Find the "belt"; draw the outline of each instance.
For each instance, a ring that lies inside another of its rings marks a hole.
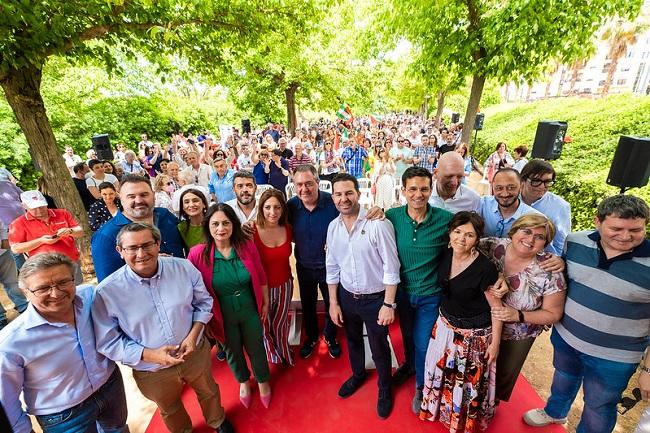
[[[469,329],[482,328],[491,326],[491,313],[490,311],[479,314],[479,315],[468,318],[458,318],[453,316],[446,312],[442,305],[440,308],[440,312],[448,322],[451,325],[457,328],[465,329]]]
[[[349,292],[351,296],[355,299],[360,300],[374,300],[379,299],[384,297],[385,291],[379,291],[381,292],[377,292],[368,294],[357,294],[350,292]]]

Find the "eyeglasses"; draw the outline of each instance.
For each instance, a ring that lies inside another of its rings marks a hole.
[[[165,184],[168,186],[173,185],[175,184],[171,181],[170,181]]]
[[[642,401],[641,390],[637,387],[632,390],[632,394],[634,398],[626,397],[622,397],[619,404],[622,407],[617,409],[619,414],[624,415],[628,411],[634,408],[636,404]]]
[[[135,255],[141,249],[145,252],[149,252],[153,250],[154,248],[158,243],[157,241],[151,241],[143,244],[125,247],[120,247],[121,250],[126,254],[131,255]]]
[[[497,222],[496,230],[497,232],[497,237],[501,238],[503,235],[505,228],[505,223],[503,219]]]
[[[33,289],[28,289],[31,293],[37,297],[44,297],[49,295],[54,289],[58,289],[59,291],[63,291],[70,288],[74,285],[74,278],[69,278],[67,279],[61,280],[53,284],[40,286]]]
[[[546,187],[550,187],[554,185],[555,181],[553,180],[530,179],[529,179],[525,179],[530,185],[534,187],[538,187],[542,185],[543,183]]]

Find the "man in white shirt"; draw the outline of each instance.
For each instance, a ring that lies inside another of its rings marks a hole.
[[[233,175],[233,188],[236,198],[226,202],[235,212],[240,221],[243,225],[254,222],[257,216],[257,208],[256,193],[257,187],[254,176],[251,172],[240,170]]]
[[[237,159],[237,163],[239,170],[243,170],[252,172],[253,166],[253,162],[251,154],[249,145],[246,143],[241,143],[241,153]]]
[[[199,154],[195,151],[188,151],[185,157],[185,161],[187,165],[183,172],[191,174],[193,179],[193,184],[198,185],[204,187],[208,187],[210,181],[210,177],[212,173],[212,169],[206,164],[201,164],[199,161]]]
[[[402,136],[398,136],[396,142],[397,140],[397,146],[390,149],[389,153],[391,158],[395,161],[396,169],[395,175],[395,179],[401,182],[401,177],[404,172],[407,168],[413,164],[413,153],[414,153],[412,149],[404,146],[404,139]]]
[[[67,167],[70,172],[71,176],[74,176],[73,167],[82,161],[80,156],[75,154],[73,148],[70,146],[65,146],[65,153],[62,155],[65,161]]]
[[[360,194],[358,182],[354,176],[344,173],[333,177],[333,201],[340,215],[328,225],[326,256],[326,281],[328,285],[330,302],[329,313],[334,324],[345,328],[349,351],[349,358],[353,374],[340,388],[338,394],[341,398],[348,398],[362,385],[366,378],[363,328],[365,324],[372,355],[378,375],[378,389],[377,413],[380,418],[387,418],[392,410],[393,403],[390,390],[391,380],[391,354],[388,339],[388,327],[394,320],[395,302],[400,266],[392,223],[387,220],[368,220],[359,203]]]
[[[433,173],[434,177],[434,181],[431,196],[428,203],[433,206],[445,209],[452,213],[456,213],[460,211],[473,211],[478,212],[480,207],[480,196],[470,188],[462,183],[464,176],[464,161],[460,154],[453,152],[447,152],[439,157],[438,164]]]

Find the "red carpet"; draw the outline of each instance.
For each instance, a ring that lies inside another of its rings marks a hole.
[[[337,395],[338,388],[351,373],[342,331],[339,335],[344,351],[342,357],[336,360],[328,357],[326,345],[322,342],[315,353],[307,360],[302,360],[296,355],[297,361],[294,367],[272,367],[273,400],[269,409],[265,409],[260,402],[257,386],[251,408],[247,410],[240,404],[238,396],[239,387],[225,362],[214,361],[212,370],[221,391],[222,401],[228,417],[238,433],[392,433],[441,433],[448,432],[441,423],[420,421],[411,411],[410,407],[414,386],[414,378],[394,392],[395,405],[391,416],[385,420],[379,419],[376,414],[377,385],[374,371],[370,372],[369,379],[360,390],[348,399],[342,400]],[[565,433],[565,429],[557,425],[544,428],[529,428],[522,420],[522,414],[529,409],[542,406],[543,402],[524,378],[520,376],[510,402],[500,404],[487,432],[498,433]],[[185,389],[183,399],[194,424],[195,432],[206,432],[214,431],[205,426],[195,395],[191,389]],[[157,410],[150,423],[146,433],[162,433],[167,431]],[[391,330],[391,337],[399,360],[402,354],[399,330],[395,325]]]

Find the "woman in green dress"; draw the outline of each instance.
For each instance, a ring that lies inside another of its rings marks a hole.
[[[194,246],[201,243],[205,243],[205,238],[202,227],[203,218],[207,211],[208,207],[207,199],[203,193],[197,189],[190,188],[182,192],[180,199],[180,209],[179,213],[181,221],[177,227],[182,238],[187,252]]]
[[[197,245],[191,249],[188,258],[200,271],[206,286],[214,299],[210,329],[217,339],[225,342],[228,364],[240,385],[240,401],[248,409],[252,399],[252,390],[249,382],[250,372],[244,353],[248,355],[250,365],[259,388],[261,403],[268,408],[271,399],[270,374],[264,345],[262,324],[268,312],[269,300],[267,281],[260,257],[253,241],[247,238],[242,230],[240,221],[231,207],[223,202],[210,207],[204,218],[203,228],[207,243]]]

